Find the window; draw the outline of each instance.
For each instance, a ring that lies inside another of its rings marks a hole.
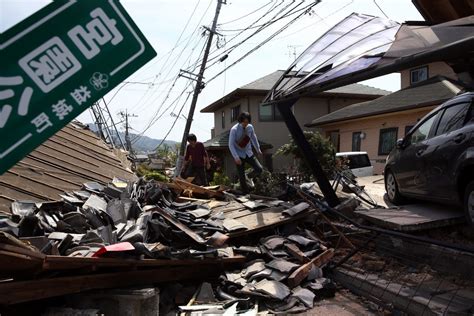
[[[414,126],[415,125],[409,125],[405,126],[405,131],[404,136],[406,136],[409,132]]]
[[[335,131],[331,131],[327,133],[327,137],[328,136],[330,140],[337,152],[339,152],[339,147],[340,149],[339,142],[339,131],[337,130]]]
[[[282,121],[283,119],[278,109],[275,104],[269,105],[264,105],[260,104],[259,107],[259,121]]]
[[[469,109],[470,105],[469,103],[462,103],[446,108],[442,116],[437,129],[436,134],[437,135],[445,134],[458,129],[464,125],[465,119]]]
[[[429,136],[430,131],[435,120],[438,116],[439,115],[433,115],[416,129],[411,135],[410,138],[410,143],[412,144],[416,144],[427,139]]]
[[[352,151],[360,151],[361,149],[361,137],[362,133],[360,132],[354,132],[352,135]]]
[[[424,66],[419,68],[413,69],[410,70],[410,84],[412,84],[423,81],[427,79],[428,79],[428,66]]]
[[[231,108],[231,122],[237,121],[238,117],[240,113],[240,105],[236,106]]]
[[[222,111],[221,114],[221,126],[224,130],[225,126],[225,111]]]
[[[387,128],[385,129],[381,129],[380,131],[379,144],[378,154],[381,155],[388,155],[395,146],[396,144],[398,133],[398,128]]]
[[[361,155],[351,155],[347,156],[347,157],[349,161],[349,169],[356,169],[360,168],[369,167],[371,166],[371,163],[369,158],[367,154],[363,154]]]

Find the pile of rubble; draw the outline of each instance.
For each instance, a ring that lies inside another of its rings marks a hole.
[[[2,242],[11,244],[6,250],[21,249],[21,253],[34,257],[33,252],[41,253],[46,261],[59,257],[77,258],[74,264],[78,265],[82,259],[98,259],[114,258],[134,262],[147,262],[150,266],[163,259],[184,264],[182,260],[197,260],[217,263],[221,260],[232,259],[234,263],[240,263],[240,268],[226,271],[210,286],[200,289],[192,303],[181,307],[182,312],[207,311],[223,313],[230,308],[240,311],[254,309],[265,309],[275,312],[296,312],[312,308],[315,299],[334,295],[335,284],[324,276],[322,268],[327,264],[334,254],[312,231],[292,225],[292,230],[258,240],[247,238],[250,242],[244,245],[234,242],[232,237],[283,224],[290,220],[307,217],[314,212],[308,203],[300,201],[292,202],[264,197],[241,196],[215,188],[194,187],[182,179],[169,184],[140,179],[133,183],[115,179],[106,186],[93,182],[85,183],[82,190],[64,193],[61,201],[36,202],[16,201],[11,204],[11,214],[0,214],[0,230],[3,234]],[[254,216],[258,212],[262,216],[267,212],[272,220],[257,220],[255,226],[238,220],[248,216]],[[207,195],[213,199],[188,198],[194,194]],[[199,269],[186,262],[188,271]],[[107,261],[107,264],[120,264],[120,261]],[[228,267],[222,265],[219,271],[224,271]]]
[[[328,298],[335,296],[336,286],[330,279],[324,277],[323,271],[320,267],[326,265],[332,257],[334,253],[333,249],[327,249],[311,231],[305,230],[296,232],[285,237],[276,235],[263,238],[256,247],[244,246],[235,248],[236,252],[241,253],[252,259],[246,263],[243,269],[228,271],[219,278],[219,282],[212,288],[210,284],[203,283],[190,304],[180,307],[181,312],[206,312],[206,314],[217,314],[242,312],[261,308],[275,314],[301,312],[312,308],[316,299]]]

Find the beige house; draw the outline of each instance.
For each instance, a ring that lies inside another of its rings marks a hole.
[[[256,133],[262,145],[264,155],[263,164],[270,170],[287,172],[291,170],[292,160],[288,158],[279,156],[272,156],[278,148],[290,141],[289,132],[277,109],[271,106],[262,106],[261,102],[266,95],[283,73],[283,71],[275,71],[275,72],[234,90],[201,110],[202,113],[214,113],[214,127],[211,132],[213,138],[204,143],[207,151],[219,157],[228,176],[234,177],[236,172],[233,160],[228,149],[228,138],[229,130],[236,124],[239,113],[246,111],[250,112]],[[373,100],[390,92],[360,84],[353,84],[345,87],[339,88],[315,95],[310,95],[299,100],[293,108],[295,116],[302,127],[313,118],[320,117],[343,108],[352,104]]]
[[[434,108],[458,94],[461,90],[455,83],[456,76],[449,66],[443,63],[433,63],[425,66],[405,70],[401,72],[401,90],[371,101],[354,104],[324,116],[315,119],[305,126],[316,128],[328,137],[332,136],[333,142],[341,152],[358,151],[366,151],[374,167],[374,173],[382,174],[386,157],[396,144],[397,139],[404,137],[409,130],[424,116]]]

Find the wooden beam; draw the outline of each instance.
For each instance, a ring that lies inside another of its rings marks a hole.
[[[177,281],[197,278],[201,279],[215,275],[221,272],[221,269],[216,269],[215,265],[201,266],[198,271],[189,267],[178,267],[132,271],[124,271],[115,273],[92,274],[88,275],[63,277],[23,281],[16,281],[0,283],[0,305],[7,305],[71,294],[96,289],[115,288],[140,285],[146,285],[156,283]]]
[[[334,255],[334,249],[331,248],[325,251],[307,263],[301,266],[291,274],[288,278],[288,285],[293,288],[299,285],[308,275],[311,270],[313,265],[320,267],[326,264],[331,260]]]

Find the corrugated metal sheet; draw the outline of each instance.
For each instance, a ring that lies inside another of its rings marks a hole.
[[[0,211],[9,212],[11,202],[18,199],[38,201],[43,200],[59,200],[59,195],[67,191],[80,189],[83,183],[93,181],[104,184],[110,181],[115,177],[126,179],[134,179],[134,175],[125,163],[120,160],[117,154],[92,132],[86,129],[83,125],[76,122],[68,125],[26,157],[4,174],[0,176]]]

